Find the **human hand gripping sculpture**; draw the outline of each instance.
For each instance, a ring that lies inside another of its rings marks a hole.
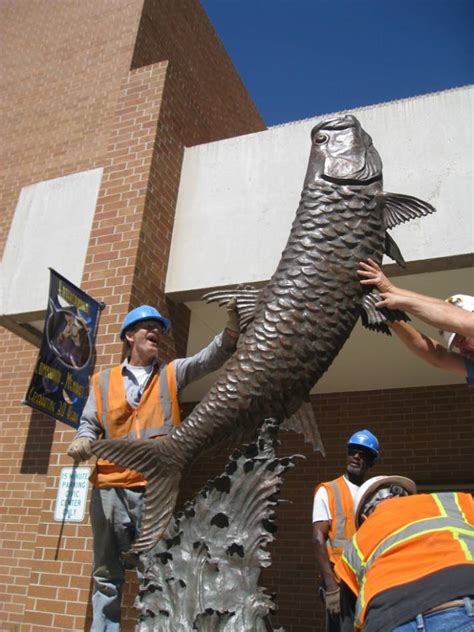
[[[382,192],[382,162],[368,135],[353,115],[320,122],[312,131],[312,145],[303,191],[287,244],[277,268],[269,282],[261,291],[242,289],[234,292],[245,330],[233,355],[226,363],[220,377],[184,422],[159,441],[103,441],[93,444],[92,449],[96,455],[141,472],[148,481],[144,519],[140,535],[133,547],[135,553],[151,549],[161,536],[171,518],[178,493],[182,471],[205,449],[232,440],[236,442],[252,434],[263,418],[291,419],[294,427],[308,426],[309,408],[307,402],[310,390],[329,367],[349,336],[360,315],[366,327],[389,333],[385,321],[406,318],[402,312],[375,308],[379,298],[378,290],[364,291],[357,276],[358,261],[370,258],[380,263],[384,252],[403,266],[403,260],[399,250],[387,231],[400,223],[433,212],[433,207],[415,198]],[[220,301],[222,295],[213,292],[209,300]]]

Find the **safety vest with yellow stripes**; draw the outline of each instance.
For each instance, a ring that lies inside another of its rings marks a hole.
[[[328,538],[326,544],[330,562],[334,565],[341,556],[345,546],[355,533],[355,525],[353,507],[353,498],[343,475],[331,481],[319,484],[315,489],[315,494],[320,487],[324,487],[327,491],[331,520]]]
[[[358,597],[355,616],[355,630],[362,629],[372,599],[384,591],[396,588],[434,574],[447,568],[474,563],[474,503],[471,494],[450,492],[435,494],[423,494],[386,500],[380,503],[374,512],[358,530],[336,567],[336,572]]]
[[[117,366],[99,373],[93,376],[91,385],[94,390],[97,406],[98,421],[103,429],[105,439],[117,439],[132,440],[162,437],[181,422],[174,367],[173,363],[168,363],[153,373],[146,386],[138,406],[134,407],[127,401],[121,366]],[[97,487],[133,487],[147,483],[142,475],[135,471],[121,467],[99,457],[91,481]]]

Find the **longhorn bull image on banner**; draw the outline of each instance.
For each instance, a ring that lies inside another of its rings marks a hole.
[[[384,253],[404,266],[400,250],[388,232],[398,224],[435,212],[432,206],[413,197],[383,192],[382,162],[368,135],[354,116],[349,115],[321,122],[312,130],[309,162],[300,202],[287,243],[277,268],[268,284],[261,290],[242,289],[208,294],[207,300],[222,303],[235,295],[242,320],[243,331],[236,350],[209,391],[182,424],[160,440],[125,441],[113,440],[94,442],[92,451],[98,456],[143,474],[147,482],[142,530],[131,551],[137,554],[150,550],[160,539],[172,517],[183,470],[206,449],[252,438],[263,418],[272,418],[308,435],[322,452],[318,430],[309,401],[309,392],[329,367],[350,335],[360,316],[364,326],[390,335],[386,321],[409,320],[404,313],[374,307],[379,300],[377,289],[361,287],[356,271],[359,261],[371,258],[380,264]]]

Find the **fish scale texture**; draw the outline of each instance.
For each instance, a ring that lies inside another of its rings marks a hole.
[[[180,427],[174,430],[169,437],[176,450],[176,460],[185,462],[202,448],[202,440],[194,442],[194,433],[206,434],[213,443],[230,439],[242,438],[255,428],[257,418],[272,416],[283,419],[298,409],[314,385],[328,368],[349,336],[358,319],[363,292],[356,273],[358,262],[371,257],[380,263],[383,254],[385,230],[377,195],[382,189],[382,182],[356,186],[338,185],[318,180],[314,186],[305,188],[288,241],[277,269],[260,296],[254,319],[241,339],[237,352],[226,364],[221,375],[209,392]]]

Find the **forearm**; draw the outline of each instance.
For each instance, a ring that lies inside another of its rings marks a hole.
[[[236,339],[231,336],[227,330],[225,330],[215,337],[208,346],[203,349],[196,354],[187,358],[181,358],[174,361],[176,380],[178,390],[190,383],[201,378],[211,372],[219,369],[232,354],[236,347]]]
[[[338,585],[337,579],[330,563],[325,542],[320,542],[319,539],[313,539],[314,553],[318,569],[325,586],[327,590],[331,591],[337,589]]]
[[[391,284],[390,289],[386,291],[408,298],[416,301],[424,301],[429,303],[440,304],[446,304],[443,300],[438,298],[425,295],[403,288]]]
[[[441,300],[414,294],[415,295],[406,297],[406,305],[401,307],[420,320],[436,328],[459,334],[465,337],[474,337],[474,313],[467,311]]]
[[[431,365],[437,368],[442,368],[457,374],[466,375],[465,365],[462,356],[456,353],[450,353],[436,340],[420,332],[411,325],[405,322],[388,323],[390,328],[410,351]]]
[[[90,393],[83,411],[75,438],[86,438],[92,440],[96,440],[101,436],[103,431],[98,421],[97,405],[93,389],[91,389]]]

